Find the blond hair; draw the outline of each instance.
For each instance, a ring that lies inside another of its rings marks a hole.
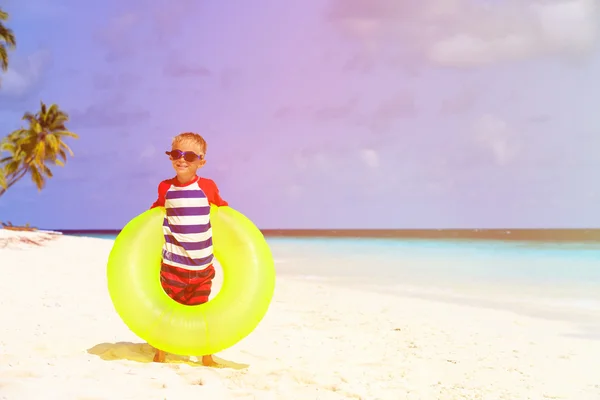
[[[199,134],[191,132],[186,132],[178,135],[174,137],[172,143],[172,147],[176,147],[177,144],[184,142],[192,143],[197,145],[201,147],[203,153],[206,153],[207,148],[207,144],[204,138]]]

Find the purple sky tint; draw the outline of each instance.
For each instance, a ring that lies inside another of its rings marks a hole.
[[[5,134],[18,127],[23,111],[36,109],[40,100],[58,103],[72,115],[71,129],[82,135],[72,146],[77,156],[63,169],[57,168],[45,191],[38,193],[26,179],[0,198],[0,219],[57,228],[119,228],[154,202],[159,180],[173,176],[164,153],[176,133],[189,130],[203,133],[208,141],[208,163],[203,174],[216,180],[225,199],[263,228],[425,228],[578,227],[600,226],[600,87],[599,6],[595,0],[337,0],[285,1],[109,0],[101,2],[66,0],[11,0],[6,7],[20,44],[0,88],[0,123]]]

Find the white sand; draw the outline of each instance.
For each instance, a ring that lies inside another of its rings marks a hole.
[[[19,231],[0,229],[0,249],[13,248],[26,248],[30,246],[39,246],[47,242],[55,239],[61,236],[61,232],[47,231]],[[0,257],[0,264],[2,260]]]
[[[487,400],[550,399],[600,400],[600,342],[565,336],[576,329],[568,323],[536,319],[508,312],[358,290],[280,277],[271,309],[256,331],[236,346],[217,355],[228,368],[218,369],[203,367],[193,359],[171,356],[166,364],[151,363],[151,349],[128,330],[113,309],[106,287],[105,266],[112,242],[107,240],[67,237],[59,237],[41,246],[0,246],[0,317],[0,399],[35,400],[216,399],[304,400],[353,399],[483,399]],[[1,239],[16,234],[3,232]]]

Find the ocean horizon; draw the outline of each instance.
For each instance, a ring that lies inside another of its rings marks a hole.
[[[600,228],[573,229],[563,228],[526,229],[522,228],[497,228],[493,229],[260,229],[265,237],[329,238],[369,238],[392,239],[467,240],[518,241],[553,242],[600,242]],[[121,229],[48,229],[68,235],[102,237],[115,237],[120,233]]]

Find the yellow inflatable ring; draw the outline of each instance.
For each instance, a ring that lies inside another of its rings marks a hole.
[[[198,356],[216,353],[234,345],[252,332],[267,312],[275,287],[275,272],[273,259],[269,248],[262,234],[254,224],[242,214],[229,207],[211,206],[210,216],[213,233],[214,254],[223,270],[223,284],[218,294],[207,303],[195,306],[182,305],[171,299],[164,291],[160,282],[160,266],[164,239],[162,228],[165,211],[162,207],[149,210],[130,221],[117,237],[109,257],[107,268],[108,289],[115,309],[126,325],[138,336],[153,346],[173,354]]]

